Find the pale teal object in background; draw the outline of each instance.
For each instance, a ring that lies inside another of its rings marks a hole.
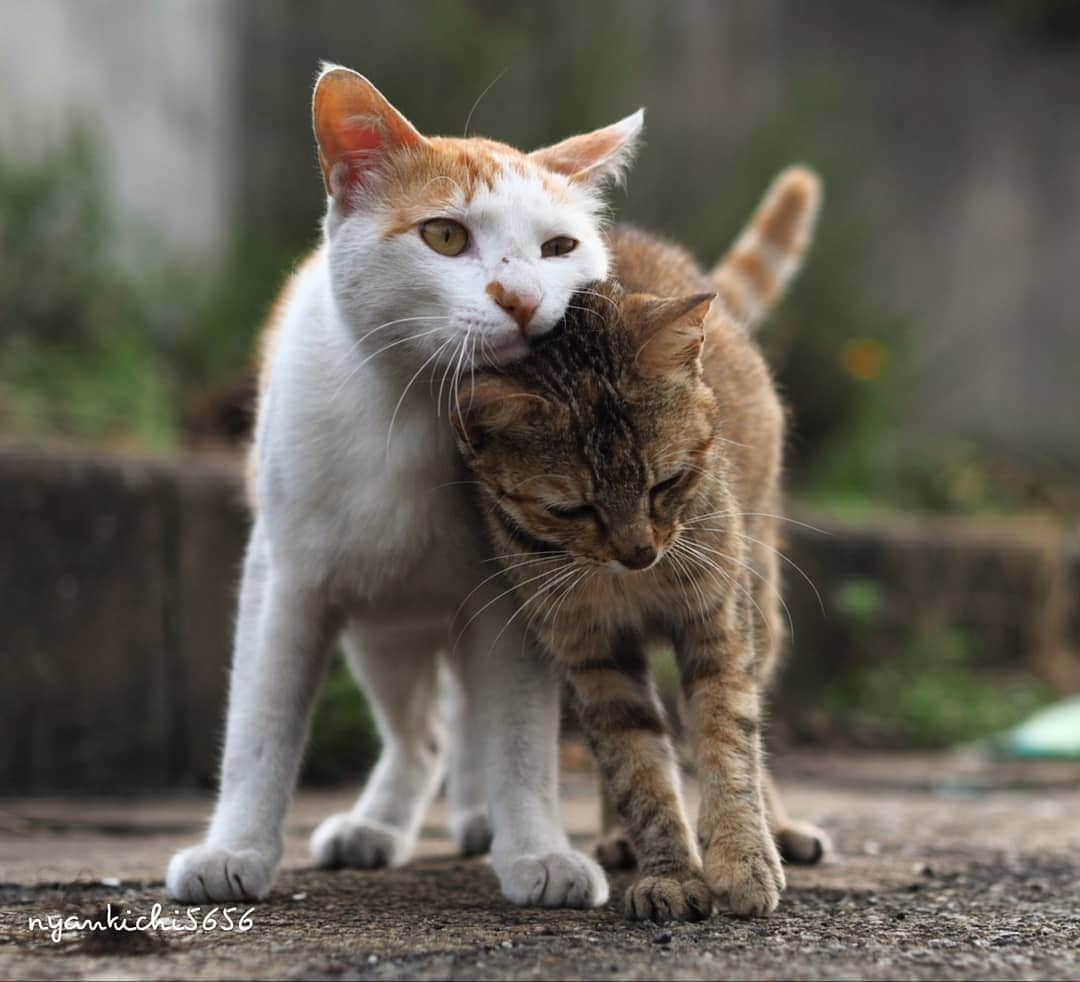
[[[1005,756],[1031,758],[1080,759],[1080,695],[1042,709],[1027,720],[1010,730],[994,738],[993,743],[996,750]]]

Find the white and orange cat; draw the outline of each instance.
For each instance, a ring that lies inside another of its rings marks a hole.
[[[560,824],[556,790],[557,688],[547,666],[533,653],[497,583],[484,584],[485,537],[461,477],[449,415],[463,371],[516,359],[560,320],[574,291],[608,275],[601,190],[624,173],[642,126],[641,111],[603,129],[528,154],[485,139],[424,138],[362,75],[328,66],[317,81],[313,110],[318,153],[328,194],[323,245],[299,268],[282,297],[266,344],[250,489],[256,512],[243,572],[219,799],[204,843],[176,854],[168,868],[167,889],[179,901],[200,902],[260,899],[269,892],[283,849],[283,821],[296,778],[313,702],[337,638],[371,701],[384,742],[381,758],[353,810],[326,818],[312,837],[314,860],[323,867],[396,865],[409,859],[427,805],[441,780],[448,743],[450,823],[465,853],[490,848],[503,893],[513,902],[590,907],[607,900],[607,882],[595,862],[571,848]],[[440,665],[446,662],[452,693],[447,728],[438,711]],[[470,624],[468,633],[449,653],[450,625],[457,614]]]

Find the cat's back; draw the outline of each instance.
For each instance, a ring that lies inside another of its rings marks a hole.
[[[690,252],[678,244],[629,225],[617,225],[608,234],[613,273],[627,292],[652,294],[661,297],[675,297],[718,290],[716,283],[700,266]],[[746,330],[716,306],[707,321],[707,335],[703,361],[706,380],[714,389],[739,395],[766,394],[762,390],[772,391],[772,383],[757,345]]]
[[[627,224],[619,224],[610,230],[608,240],[613,274],[628,292],[650,293],[662,297],[676,296],[714,290],[712,283],[689,251],[676,243]]]

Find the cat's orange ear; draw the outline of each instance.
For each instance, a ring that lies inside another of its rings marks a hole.
[[[659,299],[641,295],[629,297],[624,308],[638,335],[639,343],[636,360],[638,364],[647,370],[660,374],[698,366],[705,338],[705,321],[716,297],[716,293],[704,293],[684,297]]]
[[[328,194],[343,201],[349,188],[362,183],[386,152],[396,149],[423,146],[426,140],[399,111],[362,75],[341,66],[325,65],[317,81],[313,99],[313,126],[318,148],[319,160]]]
[[[547,400],[535,393],[530,392],[511,379],[501,376],[478,376],[470,386],[463,385],[451,415],[463,450],[474,452],[479,449],[490,434],[507,431],[525,420],[538,409],[547,405]]]
[[[531,152],[530,158],[545,168],[568,177],[572,182],[595,188],[608,182],[621,183],[631,162],[643,129],[644,109],[640,110],[607,127],[569,138],[551,146]]]

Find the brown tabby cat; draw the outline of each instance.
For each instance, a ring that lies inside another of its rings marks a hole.
[[[738,915],[766,915],[774,909],[785,884],[777,843],[790,858],[815,861],[824,849],[824,834],[788,821],[763,769],[761,749],[762,691],[774,669],[780,632],[776,546],[784,414],[769,373],[748,329],[779,296],[809,241],[819,202],[819,182],[809,171],[794,167],[779,177],[746,232],[709,278],[684,250],[634,230],[615,230],[610,243],[616,276],[574,296],[562,325],[521,362],[476,376],[456,418],[461,454],[478,479],[497,554],[533,635],[564,670],[578,699],[581,720],[641,870],[626,896],[630,918],[697,920],[709,915],[714,897]],[[645,644],[656,635],[674,642],[702,790],[697,838],[691,834],[683,804],[675,755],[647,664]],[[728,312],[712,302],[719,288]]]

